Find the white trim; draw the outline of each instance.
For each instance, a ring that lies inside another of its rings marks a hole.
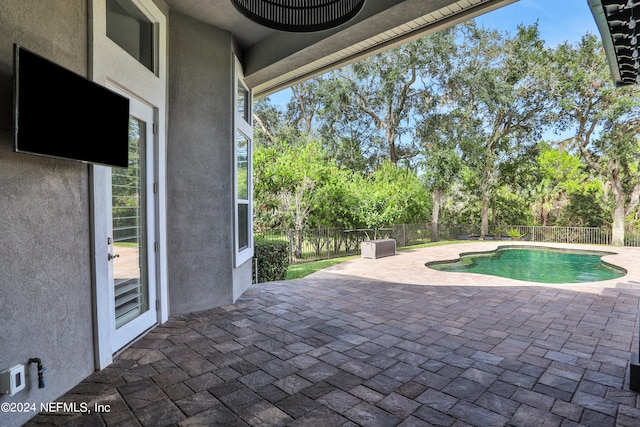
[[[110,217],[109,212],[111,205],[111,168],[106,166],[94,165],[90,167],[90,173],[92,224],[93,280],[94,334],[95,364],[97,369],[102,369],[112,362],[111,334],[102,332],[115,329],[115,319],[107,302],[114,296],[109,284],[112,280],[106,259],[109,250],[107,238],[109,231],[108,223]]]
[[[146,210],[144,214],[148,219],[145,225],[146,247],[146,263],[149,268],[144,279],[148,285],[148,308],[144,313],[117,329],[111,328],[111,345],[115,352],[134,340],[143,332],[158,323],[158,318],[156,306],[157,294],[157,265],[158,261],[154,252],[154,246],[157,227],[155,223],[156,199],[154,192],[155,172],[155,137],[153,133],[154,115],[154,108],[130,96],[130,115],[141,120],[146,124],[145,135],[145,148],[144,153],[145,177],[144,181],[146,198],[145,205]],[[115,312],[115,294],[112,280],[113,276],[112,270],[113,262],[109,262],[110,273],[109,301],[111,317]],[[116,90],[125,96],[128,94]],[[111,251],[116,250],[112,246]]]
[[[236,268],[248,261],[253,257],[254,253],[253,230],[253,169],[252,165],[253,151],[252,105],[252,91],[245,85],[242,68],[237,58],[234,57],[234,63],[233,104],[234,112],[233,116],[234,120],[233,129],[233,178],[234,186],[233,190],[234,210],[234,232],[235,266]],[[237,161],[237,138],[240,133],[247,139],[247,146],[248,156],[247,160],[248,176],[248,194],[247,198],[248,212],[248,247],[241,250],[239,247],[239,231],[238,204],[246,199],[238,199],[237,194],[238,184]],[[246,119],[238,112],[237,96],[240,83],[247,92]]]
[[[155,210],[156,229],[155,234],[158,250],[155,254],[156,260],[156,297],[160,302],[157,314],[157,323],[168,321],[168,282],[166,245],[166,150],[167,46],[167,18],[152,0],[131,0],[154,25],[156,35],[155,70],[151,71],[132,57],[106,36],[106,0],[89,0],[90,44],[90,77],[93,81],[115,88],[153,108],[156,132],[155,137],[155,174],[153,178],[158,188]],[[97,369],[102,369],[112,362],[112,355],[117,349],[111,333],[115,328],[115,321],[110,310],[109,285],[107,255],[109,250],[106,239],[109,231],[111,179],[109,167],[91,166],[91,189],[94,278],[94,318],[95,364]]]

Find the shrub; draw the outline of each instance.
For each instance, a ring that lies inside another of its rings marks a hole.
[[[511,228],[513,229],[511,229],[507,231],[507,235],[515,239],[518,239],[524,236],[522,234],[518,229]]]
[[[273,241],[260,239],[256,239],[254,244],[255,250],[255,258],[257,259],[257,283],[272,281],[285,280],[289,263],[289,246],[287,241]],[[256,277],[256,271],[254,271],[254,277]],[[254,262],[254,270],[256,267]]]

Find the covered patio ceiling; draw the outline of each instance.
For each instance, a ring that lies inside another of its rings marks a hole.
[[[512,3],[517,0],[367,0],[354,18],[337,27],[320,31],[296,33],[273,29],[255,22],[244,15],[233,5],[231,0],[165,0],[171,9],[231,33],[239,49],[247,84],[253,89],[255,97],[263,97],[299,82],[406,42],[475,17]]]
[[[640,67],[637,31],[640,26],[640,0],[588,0],[590,7],[600,31],[607,58],[615,84],[619,86],[640,83],[639,71]]]

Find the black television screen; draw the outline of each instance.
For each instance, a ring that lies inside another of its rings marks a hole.
[[[129,99],[83,77],[16,44],[14,48],[14,151],[118,167],[128,167],[128,143]]]

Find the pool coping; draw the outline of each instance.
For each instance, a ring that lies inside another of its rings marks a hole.
[[[425,264],[434,261],[443,261],[459,258],[461,253],[490,251],[510,244],[503,241],[466,241],[458,243],[397,251],[395,256],[376,259],[357,258],[313,273],[317,276],[346,275],[356,278],[389,282],[420,285],[445,286],[537,286],[598,291],[604,289],[619,286],[620,282],[636,282],[640,287],[640,247],[621,247],[606,245],[595,245],[537,242],[518,242],[518,246],[535,246],[565,249],[576,249],[613,253],[601,257],[602,261],[625,269],[628,273],[620,278],[593,282],[588,282],[565,284],[549,284],[511,279],[474,273],[452,272],[443,272],[428,268]]]

